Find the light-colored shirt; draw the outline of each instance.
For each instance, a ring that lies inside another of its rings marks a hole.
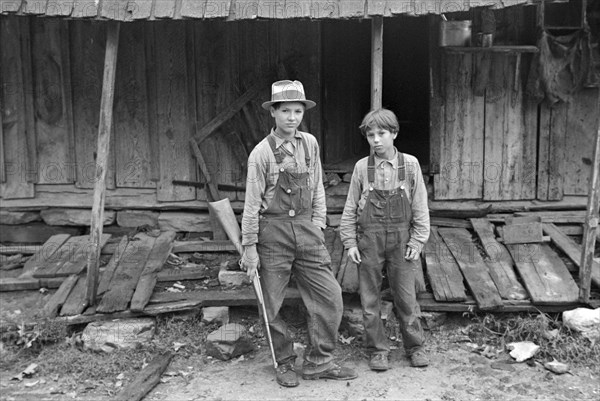
[[[412,218],[409,231],[410,237],[408,245],[420,252],[429,237],[430,229],[429,213],[427,199],[427,192],[418,160],[412,155],[404,154],[405,180],[399,182],[398,175],[398,157],[396,149],[394,156],[389,160],[382,159],[375,155],[375,174],[374,189],[389,190],[404,186],[412,211]],[[357,221],[363,210],[369,193],[368,170],[368,156],[357,162],[354,168],[349,190],[340,225],[340,237],[346,249],[357,246]]]
[[[309,182],[311,187],[312,211],[311,221],[320,228],[325,228],[326,207],[325,194],[323,183],[319,146],[315,137],[309,133],[297,131],[293,139],[288,141],[278,136],[271,130],[270,134],[275,136],[276,148],[281,148],[283,157],[282,164],[278,165],[267,138],[263,139],[253,150],[249,156],[244,209],[242,220],[242,245],[246,246],[258,243],[259,219],[260,214],[266,210],[274,196],[281,166],[289,171],[302,173],[307,171],[304,148],[302,144],[302,137],[306,142],[311,164],[308,166]]]

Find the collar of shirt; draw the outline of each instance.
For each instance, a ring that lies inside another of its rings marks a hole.
[[[285,144],[287,141],[295,147],[295,140],[294,142],[283,138],[276,133],[275,128],[272,128],[271,132],[274,136],[275,140],[276,148],[278,148]],[[298,130],[296,130],[294,135],[294,139],[299,140],[303,139],[302,138]]]
[[[374,160],[375,164],[376,169],[377,168],[381,167],[382,163],[387,163],[391,165],[396,170],[400,168],[398,165],[398,151],[394,146],[394,156],[390,159],[384,159],[379,157],[375,154]]]

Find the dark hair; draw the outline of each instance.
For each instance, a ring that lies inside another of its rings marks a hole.
[[[393,134],[399,132],[399,124],[396,115],[391,111],[387,109],[382,108],[371,111],[365,115],[359,128],[361,130],[362,134],[366,136],[367,131],[372,128],[376,127],[390,131]]]
[[[276,102],[271,105],[275,110],[278,110],[284,102],[285,103],[289,103],[291,102],[287,102],[279,101],[281,102]],[[299,101],[293,101],[296,102],[303,104],[303,105],[306,110],[306,103],[303,102],[303,101],[297,100]]]

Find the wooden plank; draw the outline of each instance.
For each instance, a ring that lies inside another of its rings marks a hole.
[[[127,236],[123,236],[117,246],[112,256],[101,275],[98,287],[97,294],[101,295],[105,293],[112,279],[114,273],[120,261],[123,256],[129,241]]]
[[[540,200],[548,200],[549,180],[550,151],[550,141],[551,127],[550,123],[551,119],[551,109],[543,103],[538,106],[539,117],[538,140],[538,150],[537,155],[538,159],[537,166],[537,192],[536,197]]]
[[[37,269],[42,267],[50,261],[57,250],[70,238],[70,234],[56,234],[49,238],[33,256],[28,259],[23,268],[23,271],[19,278],[31,276]]]
[[[52,1],[48,1],[46,12],[46,16],[70,16],[73,10],[73,7],[76,3],[72,1],[56,2]]]
[[[429,55],[430,65],[429,69],[430,81],[429,106],[430,127],[429,132],[430,150],[429,154],[430,160],[429,164],[430,168],[430,174],[436,175],[440,173],[441,141],[442,136],[445,131],[445,111],[442,85],[445,84],[442,66],[444,65],[441,58],[442,56],[435,40],[429,40]],[[428,19],[430,37],[435,39],[439,34],[439,23],[438,19],[430,16]]]
[[[534,304],[554,304],[573,303],[577,302],[579,290],[576,283],[571,276],[562,260],[555,254],[547,244],[523,244],[519,245],[506,245],[516,265],[517,269]]]
[[[567,129],[568,103],[561,103],[552,108],[551,114],[550,127],[549,159],[548,174],[548,200],[557,200],[562,199],[564,192],[564,186],[565,154],[567,135]]]
[[[88,257],[90,252],[95,246],[88,241],[82,243],[71,258],[64,263],[55,274],[56,277],[65,276],[82,273],[86,268],[88,261]],[[100,249],[106,245],[112,234],[101,234],[99,245]]]
[[[177,2],[174,0],[160,0],[154,2],[154,17],[158,19],[163,18],[173,18],[175,13],[175,7]]]
[[[85,275],[79,275],[77,282],[64,303],[60,311],[60,316],[72,316],[81,314],[85,310],[89,304],[87,296],[87,280]]]
[[[43,288],[59,288],[63,281],[65,277],[57,278],[37,279],[32,277],[26,277],[24,278],[0,278],[0,292],[11,291],[36,290]]]
[[[173,246],[172,253],[194,252],[235,252],[236,250],[235,246],[228,240],[221,240],[217,241],[214,240],[210,241],[174,241]]]
[[[39,177],[36,171],[38,167],[38,163],[34,117],[33,91],[32,82],[32,61],[31,54],[32,50],[31,45],[31,36],[30,19],[20,19],[20,35],[23,78],[24,101],[25,129],[27,151],[27,157],[26,162],[27,170],[26,181],[32,183],[36,183]]]
[[[100,254],[102,246],[105,196],[107,171],[108,167],[111,131],[112,127],[116,72],[120,27],[120,22],[109,22],[107,28],[105,57],[100,108],[100,119],[98,129],[94,195],[93,202],[88,253],[87,258],[87,275],[86,282],[87,288],[86,293],[87,305],[96,306],[96,295],[98,284]]]
[[[130,308],[133,311],[142,311],[148,302],[151,296],[157,281],[157,272],[161,270],[169,255],[173,246],[172,242],[177,234],[173,231],[167,231],[162,233],[155,241],[154,245],[151,251],[132,298]]]
[[[156,183],[160,180],[160,170],[158,161],[160,157],[160,146],[158,134],[158,104],[157,100],[158,96],[158,79],[156,63],[158,59],[155,36],[155,24],[144,24],[145,45],[146,57],[146,73],[147,91],[148,97],[147,101],[148,115],[148,128],[150,155],[153,162],[150,165],[151,170],[150,172],[151,180]]]
[[[63,57],[69,48],[64,40],[68,38],[68,23],[57,19],[34,19],[32,26],[32,53],[34,66],[33,71],[35,114],[35,125],[38,166],[38,184],[52,184],[73,183],[75,176],[73,166],[74,151],[72,153],[73,130],[70,97],[71,86],[69,76],[68,57]]]
[[[63,281],[59,288],[52,296],[44,306],[43,311],[43,315],[49,318],[53,318],[57,316],[60,309],[62,307],[78,280],[78,275],[71,275]]]
[[[203,0],[198,1],[196,0],[182,0],[181,13],[181,17],[186,18],[192,18],[203,19],[207,1]]]
[[[56,277],[56,274],[64,264],[74,259],[78,250],[88,242],[89,236],[71,236],[49,257],[46,259],[46,263],[40,264],[33,273],[33,277],[38,278]]]
[[[116,399],[118,401],[139,401],[143,399],[146,394],[152,390],[156,384],[158,384],[162,375],[169,365],[174,355],[169,351],[167,351],[151,360],[148,365],[144,368],[136,375],[135,379],[118,393]]]
[[[492,54],[491,62],[494,67],[485,94],[485,157],[483,199],[488,200],[508,200],[531,199],[535,198],[535,166],[536,160],[535,153],[537,137],[537,105],[533,99],[525,94],[523,80],[521,72],[528,71],[530,56]]]
[[[465,228],[472,228],[472,225],[470,221],[465,219],[460,219],[440,217],[430,216],[430,226],[444,227]]]
[[[581,265],[582,247],[577,244],[555,225],[551,223],[543,223],[543,229],[544,233],[550,236],[553,243],[570,258],[572,262],[580,269]],[[592,260],[592,270],[591,279],[596,286],[600,287],[600,263]]]
[[[3,39],[0,44],[0,69],[1,103],[4,109],[0,110],[3,114],[1,119],[3,126],[2,132],[3,142],[5,182],[0,183],[0,191],[3,199],[34,198],[34,188],[30,178],[36,175],[30,168],[30,159],[28,137],[26,130],[29,123],[27,117],[26,97],[31,96],[31,92],[25,93],[25,80],[30,81],[30,76],[24,77],[24,64],[23,50],[20,38],[22,33],[22,19],[16,16],[7,16],[0,19],[0,35]]]
[[[235,290],[213,290],[193,291],[178,293],[166,292],[154,293],[151,298],[148,306],[145,310],[154,305],[161,305],[181,301],[193,301],[198,302],[198,305],[205,306],[229,306],[256,305],[256,297],[252,288],[248,287],[243,287]],[[285,301],[294,302],[302,300],[299,290],[296,288],[287,287],[285,295]]]
[[[536,217],[540,219],[542,223],[585,223],[585,210],[569,210],[567,211],[550,211],[528,212],[515,212],[514,215],[519,217]]]
[[[134,2],[127,2],[128,4],[127,12],[130,14],[133,20],[138,20],[149,19],[152,14],[152,6],[154,2],[153,0],[138,0]]]
[[[127,308],[149,256],[156,239],[143,233],[139,233],[134,237],[138,240],[131,240],[128,244],[114,274],[106,292],[104,294],[101,301],[97,307],[97,312],[102,313],[108,313],[125,310]]]
[[[532,222],[524,224],[505,224],[502,228],[502,237],[504,244],[534,243],[543,241],[542,227],[542,223],[538,221],[539,222]]]
[[[156,77],[151,77],[157,81],[157,124],[159,144],[159,159],[160,179],[158,183],[157,200],[162,201],[178,201],[195,199],[195,188],[172,185],[172,179],[192,180],[196,179],[195,164],[191,156],[189,140],[193,133],[189,130],[189,103],[195,100],[188,98],[188,76],[194,72],[187,70],[186,55],[189,50],[187,44],[186,31],[177,24],[170,22],[155,23],[156,54],[160,55],[156,64]]]
[[[482,163],[484,147],[484,100],[482,96],[474,96],[471,85],[473,70],[473,56],[469,54],[444,54],[443,63],[445,67],[444,79],[445,85],[443,95],[445,100],[444,123],[444,130],[440,139],[440,173],[434,176],[434,193],[435,199],[480,199],[483,195],[483,167]]]
[[[466,229],[450,228],[440,228],[438,231],[452,254],[456,260],[471,291],[481,310],[502,308],[502,301],[497,289],[490,275],[488,268],[480,254],[476,246],[472,241],[470,233]]]
[[[187,267],[183,269],[168,269],[157,272],[156,276],[157,282],[168,282],[188,280],[199,280],[208,278],[213,277],[214,279],[215,275],[214,269],[208,267]]]
[[[382,107],[383,77],[383,17],[374,17],[371,22],[371,110],[379,109]],[[348,4],[348,1],[344,1],[342,4]]]
[[[116,186],[121,187],[144,188],[156,188],[156,183],[153,179],[152,164],[154,163],[151,152],[151,143],[149,125],[148,97],[146,71],[146,53],[144,44],[146,40],[144,25],[140,24],[125,24],[121,27],[115,88],[114,124],[115,136],[116,176]]]
[[[502,299],[516,300],[525,299],[529,296],[519,281],[513,267],[513,260],[505,246],[496,240],[494,232],[494,226],[486,218],[474,218],[470,219],[474,229],[478,236],[482,244],[487,257],[485,261],[488,265],[490,274]]]
[[[72,45],[71,49],[73,78],[73,123],[75,135],[76,183],[77,188],[94,188],[96,181],[96,156],[98,140],[98,128],[100,117],[103,75],[105,56],[106,30],[107,24],[92,23],[88,21],[78,20],[72,22],[70,32]],[[109,158],[106,188],[114,188],[114,158]],[[81,71],[81,74],[76,74],[75,71]]]
[[[463,283],[463,278],[458,265],[446,245],[439,236],[438,232],[436,227],[432,227],[429,239],[425,246],[424,253],[425,251],[426,272],[436,300],[449,302],[464,301],[466,298],[466,290]]]
[[[2,105],[3,101],[3,95],[1,90],[0,93],[0,184],[6,182],[5,160],[4,153],[4,143],[3,122],[3,111],[4,109]],[[0,84],[2,81],[0,78]]]

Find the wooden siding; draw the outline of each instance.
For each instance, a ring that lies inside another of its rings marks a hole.
[[[297,0],[293,2],[281,0],[277,1],[267,0],[139,0],[135,1],[103,0],[56,1],[48,0],[0,0],[0,13],[4,14],[57,16],[75,18],[92,18],[123,21],[172,19],[225,19],[229,21],[253,19],[298,19],[302,18],[321,19],[333,19],[366,18],[374,16],[391,16],[404,14],[417,15],[436,14],[465,11],[472,7],[481,6],[481,2],[474,0],[465,0],[459,3],[453,0],[423,0],[416,2],[409,2],[394,0]],[[506,7],[529,2],[527,0],[506,0],[495,4],[496,8]]]

